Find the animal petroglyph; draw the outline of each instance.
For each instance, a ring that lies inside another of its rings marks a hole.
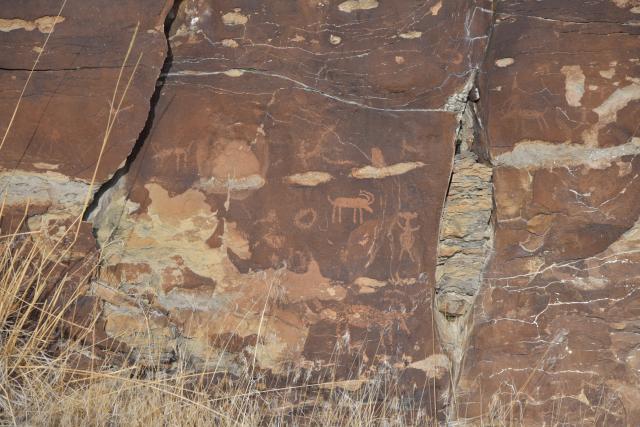
[[[359,192],[359,196],[351,198],[347,197],[339,197],[334,200],[332,200],[329,196],[328,199],[333,208],[332,213],[332,223],[336,223],[336,217],[337,215],[338,222],[341,223],[341,214],[343,208],[353,209],[353,223],[357,223],[357,213],[359,213],[359,223],[363,223],[363,211],[367,211],[373,213],[371,206],[375,200],[374,194],[363,190]]]
[[[407,254],[413,263],[417,263],[417,260],[413,252],[413,248],[415,244],[415,232],[419,230],[421,226],[413,227],[411,224],[412,220],[417,219],[417,213],[413,212],[400,212],[396,220],[396,224],[402,231],[399,237],[400,247],[401,250],[398,262],[401,263],[405,254]]]
[[[160,162],[164,162],[174,156],[175,162],[176,171],[180,171],[181,167],[187,167],[187,160],[193,144],[193,140],[190,144],[185,147],[179,147],[168,149],[164,149],[157,152],[151,157],[155,160],[157,160]]]
[[[318,215],[316,211],[312,208],[301,209],[294,217],[294,223],[296,227],[302,230],[307,230],[311,228],[315,223],[317,219]]]

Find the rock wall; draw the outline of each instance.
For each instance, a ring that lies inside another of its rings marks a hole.
[[[141,321],[145,308],[111,303],[105,309],[107,334],[133,342],[150,327],[167,359],[180,352],[199,365],[224,365],[239,372],[248,361],[277,374],[301,368],[316,372],[337,369],[340,378],[359,378],[381,365],[407,370],[407,388],[445,404],[450,361],[440,348],[433,322],[432,306],[438,227],[450,175],[458,124],[484,45],[471,26],[489,22],[487,12],[466,1],[417,5],[410,2],[276,2],[258,5],[254,2],[186,1],[177,3],[169,36],[171,65],[163,81],[149,135],[127,174],[115,183],[91,215],[106,261],[101,287],[117,288],[152,308],[149,325]],[[425,387],[426,381],[437,382],[436,395]]]
[[[88,191],[95,192],[125,161],[143,128],[148,116],[149,101],[165,57],[167,44],[162,27],[169,7],[168,2],[155,0],[125,1],[116,8],[110,8],[108,1],[76,2],[61,10],[61,2],[28,0],[3,4],[0,13],[0,109],[2,140],[0,159],[0,188],[7,194],[7,206],[23,206],[28,199],[32,207],[32,214],[47,213],[46,222],[75,217],[81,213]],[[140,55],[140,60],[126,93],[126,99],[117,115],[92,186],[91,182],[107,127],[125,90],[126,84]],[[137,24],[139,28],[130,55],[130,60],[123,69],[122,65]],[[121,72],[120,84],[113,95]],[[19,110],[15,110],[19,98]]]
[[[508,1],[496,3],[490,44],[480,77],[479,121],[483,124],[480,141],[492,162],[495,205],[493,251],[474,310],[473,323],[457,393],[460,397],[457,413],[472,420],[479,416],[524,418],[525,425],[564,423],[568,425],[637,425],[640,421],[638,401],[640,380],[637,359],[640,342],[638,327],[640,261],[637,242],[640,202],[638,116],[640,109],[640,54],[637,1],[580,1]]]
[[[28,229],[62,233],[80,216],[86,221],[81,236],[101,250],[103,263],[89,293],[102,307],[101,336],[127,346],[138,359],[186,360],[195,367],[220,367],[238,374],[254,369],[280,378],[295,372],[363,382],[383,369],[397,371],[409,391],[436,415],[472,425],[515,416],[528,426],[554,422],[629,425],[640,422],[635,403],[639,397],[638,258],[640,204],[637,123],[640,93],[639,5],[632,0],[598,1],[381,0],[303,1],[204,0],[86,1],[57,5],[50,1],[31,0],[3,6],[0,18],[0,131],[8,130],[0,148],[0,188],[7,198],[1,230],[8,230],[28,205]]]

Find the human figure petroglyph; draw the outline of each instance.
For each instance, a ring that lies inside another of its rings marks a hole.
[[[359,223],[363,223],[363,211],[374,212],[371,206],[375,200],[375,198],[373,194],[367,191],[361,190],[358,197],[348,198],[350,197],[339,197],[334,200],[328,196],[328,199],[333,208],[332,213],[332,223],[336,223],[336,213],[338,218],[338,222],[341,223],[341,213],[343,208],[352,209],[353,211],[353,224],[358,223],[357,218],[357,213],[359,213]]]
[[[416,154],[420,154],[420,150],[417,149],[413,147],[409,144],[407,142],[404,138],[401,143],[401,156],[404,157],[406,156],[406,153]]]
[[[277,215],[276,211],[272,209],[267,214],[265,218],[256,221],[256,224],[266,224],[266,229],[260,240],[266,244],[269,247],[273,249],[283,249],[285,242],[285,236],[281,233],[277,224]]]
[[[413,212],[400,212],[396,220],[396,224],[402,231],[399,237],[400,247],[401,250],[398,262],[401,263],[404,255],[407,254],[413,263],[417,263],[413,250],[416,241],[414,233],[420,229],[420,226],[414,227],[411,224],[412,220],[417,219],[417,213]]]

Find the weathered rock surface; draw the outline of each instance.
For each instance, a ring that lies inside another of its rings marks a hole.
[[[33,230],[48,222],[52,239],[66,231],[56,226],[82,214],[111,110],[110,102],[134,29],[141,25],[117,92],[121,96],[139,55],[143,52],[97,171],[94,202],[86,213],[105,261],[86,305],[102,304],[101,338],[126,345],[139,358],[185,359],[196,366],[222,367],[236,373],[258,370],[278,376],[332,372],[332,378],[365,380],[380,369],[397,369],[407,380],[402,382],[433,411],[471,425],[516,418],[526,425],[640,425],[640,350],[638,281],[640,277],[640,139],[637,134],[640,100],[640,5],[634,0],[445,1],[377,0],[287,1],[165,0],[69,2],[57,19],[60,5],[32,0],[5,4],[0,11],[0,131],[8,126],[19,95],[47,35],[53,30],[0,153],[0,183],[11,217],[31,200],[28,226]],[[73,252],[76,259],[94,243],[88,238]]]
[[[97,172],[95,190],[124,163],[143,128],[148,115],[150,98],[164,60],[167,44],[162,28],[169,5],[167,0],[124,1],[116,7],[109,1],[68,2],[61,11],[62,2],[29,0],[3,3],[0,14],[0,136],[12,124],[0,150],[0,192],[7,194],[7,207],[23,206],[29,198],[33,213],[48,213],[50,219],[74,218],[80,215],[98,159],[110,115],[117,107],[139,55],[143,54],[123,101]],[[33,67],[34,72],[21,100],[20,107],[12,122],[13,111]],[[127,63],[122,67],[131,40],[138,23],[139,30]],[[110,106],[121,69],[122,73],[113,111]]]
[[[294,368],[334,369],[341,378],[366,376],[368,367],[384,364],[408,370],[407,388],[444,403],[448,387],[449,360],[439,347],[431,312],[439,221],[450,175],[458,120],[485,39],[477,29],[488,22],[488,12],[467,1],[419,3],[407,2],[274,2],[257,6],[254,2],[182,1],[170,34],[171,66],[155,109],[155,120],[148,139],[128,172],[107,195],[92,217],[108,261],[103,283],[136,297],[153,309],[150,323],[160,349],[168,357],[178,351],[199,364],[223,364],[238,371],[248,362],[278,374]],[[131,341],[149,326],[140,323],[142,309],[112,302],[105,311],[108,333]],[[425,381],[437,382],[436,397],[424,389]]]
[[[474,312],[473,326],[458,390],[463,402],[456,412],[472,419],[482,414],[500,418],[506,414],[524,418],[526,426],[553,423],[600,425],[637,425],[639,421],[640,374],[636,361],[640,340],[637,329],[640,269],[637,240],[640,194],[637,124],[640,108],[638,4],[631,2],[526,1],[497,3],[491,40],[481,79],[480,119],[484,126],[483,144],[494,164],[495,214],[494,252]]]

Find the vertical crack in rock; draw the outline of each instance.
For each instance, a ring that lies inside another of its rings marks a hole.
[[[163,87],[165,83],[167,74],[171,68],[173,59],[171,45],[169,42],[169,32],[177,14],[177,10],[180,4],[184,0],[174,0],[170,11],[167,15],[164,25],[164,32],[167,44],[167,53],[157,81],[155,89],[150,100],[150,104],[149,113],[143,129],[137,139],[130,153],[121,167],[115,171],[113,175],[106,181],[100,187],[95,193],[92,200],[83,214],[83,221],[92,220],[95,212],[105,198],[108,199],[112,188],[116,187],[119,181],[127,174],[130,169],[131,165],[141,150],[148,138],[154,122],[157,104]]]
[[[479,67],[473,70],[463,90],[450,98],[445,108],[458,113],[459,123],[455,141],[456,145],[451,174],[440,221],[436,271],[435,296],[433,300],[433,315],[441,346],[451,361],[451,389],[448,408],[449,419],[456,419],[457,385],[473,325],[473,306],[483,280],[483,275],[493,250],[493,235],[492,215],[494,207],[492,178],[493,169],[487,149],[480,141],[483,125],[476,113],[477,103],[480,99],[478,84],[478,75],[490,51],[496,17],[492,8],[491,21],[486,30],[487,40]]]
[[[143,149],[150,137],[157,114],[159,100],[169,72],[173,64],[173,53],[168,37],[183,0],[176,0],[172,2],[164,24],[164,33],[167,44],[167,51],[154,92],[150,100],[150,107],[146,122],[131,152],[122,166],[97,191],[92,202],[84,213],[84,219],[92,222],[97,244],[103,249],[103,256],[107,259],[122,252],[121,240],[113,236],[115,232],[122,224],[122,219],[133,210],[129,201],[129,188],[126,183],[137,178],[129,176],[132,166],[139,155],[143,155]],[[92,283],[91,292],[105,303],[103,314],[107,320],[106,332],[123,324],[127,325],[126,329],[134,332],[126,336],[128,343],[134,350],[131,355],[140,360],[155,360],[158,356],[164,363],[176,359],[176,347],[170,344],[180,335],[172,323],[167,322],[166,314],[161,307],[144,298],[135,298],[110,286],[101,278]],[[153,338],[145,337],[140,339],[141,331],[150,331]]]
[[[262,48],[244,47],[251,55],[232,56],[233,43],[215,41],[199,29],[234,22],[227,9],[212,12],[209,5],[184,2],[171,32],[175,58],[173,69],[164,68],[159,86],[167,79],[157,106],[153,100],[148,124],[124,169],[114,178],[90,212],[106,265],[94,291],[105,299],[106,334],[123,338],[132,347],[150,347],[138,341],[139,304],[159,313],[149,321],[155,347],[164,355],[173,349],[180,358],[201,366],[219,358],[221,367],[240,373],[249,350],[258,367],[280,374],[290,366],[330,366],[335,350],[346,348],[355,363],[371,364],[403,357],[396,367],[408,366],[416,384],[433,380],[434,390],[429,398],[439,407],[449,389],[449,363],[436,338],[421,333],[432,330],[432,301],[421,297],[429,289],[414,277],[433,274],[438,226],[454,156],[453,143],[468,127],[457,127],[472,111],[467,101],[477,99],[473,90],[481,48],[455,74],[456,93],[447,99],[387,99],[364,103],[363,95],[343,97],[337,88],[352,81],[340,75],[331,78],[332,85],[314,83],[279,65],[262,72]],[[307,57],[306,50],[282,49],[283,62]],[[304,125],[288,121],[292,107],[301,105]],[[388,87],[417,87],[416,83],[393,81],[378,90],[388,96]],[[171,103],[177,110],[160,121],[161,111]],[[371,346],[379,327],[383,351]],[[269,336],[261,336],[262,318],[269,319]],[[163,124],[163,132],[149,131],[156,110],[155,128]],[[133,305],[123,302],[126,295],[140,296]],[[366,79],[387,79],[375,69]],[[271,284],[277,286],[275,302],[270,301]],[[345,110],[356,118],[344,123]],[[231,337],[235,347],[220,346]],[[397,55],[393,68],[406,59]],[[401,111],[402,125],[393,130]],[[454,83],[441,93],[452,94]],[[478,162],[468,153],[471,168]],[[344,370],[338,374],[344,378],[352,373]],[[247,23],[255,27],[256,14]],[[346,135],[355,142],[342,143]],[[263,314],[254,307],[264,304]]]
[[[436,295],[434,301],[434,315],[436,327],[443,347],[452,361],[452,384],[455,384],[471,327],[469,320],[473,303],[479,289],[485,267],[491,251],[493,230],[490,222],[493,204],[492,175],[492,165],[482,163],[476,151],[478,147],[473,145],[476,139],[478,124],[472,99],[477,99],[474,86],[470,85],[466,102],[460,114],[460,124],[456,140],[456,149],[450,182],[441,220],[440,227],[436,273]]]

